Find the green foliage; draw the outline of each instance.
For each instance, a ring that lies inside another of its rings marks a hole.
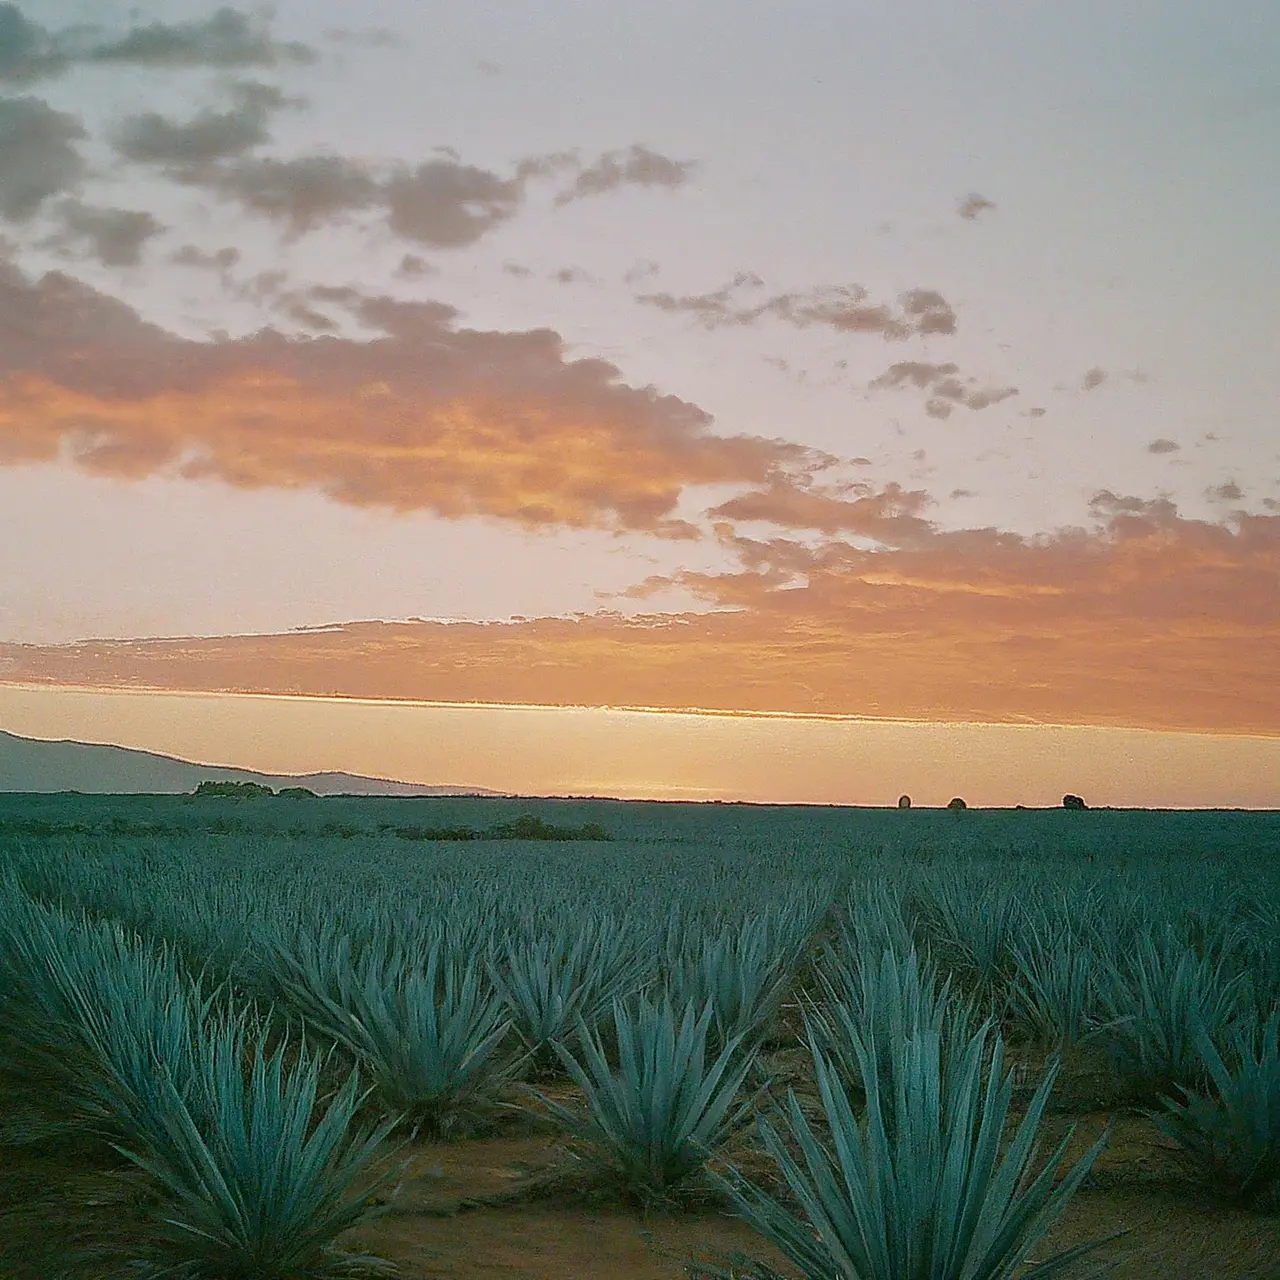
[[[372,1131],[354,1132],[352,1123],[361,1099],[355,1072],[326,1104],[317,1098],[321,1063],[302,1047],[292,1067],[285,1067],[288,1046],[282,1044],[269,1054],[257,1043],[249,1054],[248,1079],[241,1022],[228,1019],[201,1042],[202,1087],[194,1097],[184,1094],[157,1062],[159,1116],[164,1126],[163,1142],[120,1146],[119,1151],[154,1179],[162,1194],[154,1246],[142,1260],[152,1275],[195,1280],[298,1280],[392,1269],[374,1259],[353,1257],[335,1246],[338,1235],[374,1215],[369,1192],[389,1175],[376,1159],[391,1122]]]
[[[803,1215],[799,1216],[734,1168],[716,1180],[749,1224],[774,1243],[808,1280],[1007,1280],[1015,1274],[1039,1277],[1058,1276],[1096,1245],[1079,1246],[1041,1262],[1027,1273],[1020,1270],[1069,1201],[1104,1146],[1105,1134],[1058,1182],[1054,1182],[1072,1135],[1068,1134],[1041,1168],[1035,1169],[1035,1138],[1057,1069],[1047,1074],[1011,1140],[1005,1143],[1013,1076],[1002,1076],[1003,1047],[998,1037],[988,1052],[988,1028],[982,1028],[955,1052],[948,1068],[938,1032],[928,1030],[888,1046],[889,1081],[881,1085],[876,1067],[882,1051],[871,1041],[854,1040],[862,1078],[868,1082],[865,1116],[860,1122],[838,1077],[814,1039],[809,1042],[830,1137],[824,1145],[791,1090],[777,1120],[784,1132],[761,1116],[758,1136],[780,1170]]]
[[[668,998],[656,1003],[642,997],[629,1006],[615,1000],[612,1012],[618,1050],[618,1070],[611,1069],[602,1042],[585,1023],[579,1022],[578,1037],[585,1065],[561,1044],[555,1046],[565,1066],[586,1097],[586,1113],[535,1093],[551,1116],[592,1149],[595,1159],[627,1194],[646,1204],[669,1199],[702,1170],[710,1153],[747,1122],[752,1108],[749,1100],[734,1108],[735,1100],[756,1059],[756,1051],[739,1052],[739,1039],[732,1040],[708,1063],[707,1036],[713,1013],[708,1005],[699,1015],[692,1004],[685,1006],[679,1022]]]
[[[239,782],[229,781],[222,782],[207,780],[200,783],[192,794],[198,797],[225,797],[241,799],[249,799],[274,796],[274,791],[268,786],[248,781]]]
[[[1198,955],[1169,931],[1158,934],[1148,930],[1124,962],[1108,961],[1109,975],[1104,997],[1110,1019],[1105,1041],[1118,1071],[1136,1097],[1155,1099],[1183,1086],[1197,1088],[1206,1079],[1206,1062],[1196,1046],[1202,1034],[1217,1042],[1227,1031],[1247,992],[1244,974],[1233,974],[1225,956]]]
[[[553,1045],[564,1040],[580,1021],[593,1030],[614,999],[636,990],[643,982],[642,963],[634,940],[615,918],[604,916],[572,917],[565,915],[538,928],[522,927],[506,931],[496,943],[489,964],[490,975],[535,1066],[544,1069],[558,1061]]]
[[[1280,1011],[1277,1007],[1263,1025],[1235,1023],[1225,1056],[1205,1031],[1199,1028],[1194,1040],[1210,1081],[1204,1094],[1184,1088],[1182,1102],[1163,1098],[1164,1111],[1151,1113],[1158,1128],[1179,1145],[1186,1165],[1216,1193],[1253,1208],[1280,1208]]]
[[[510,1073],[510,1064],[500,1060],[497,1052],[512,1026],[502,999],[466,951],[450,946],[442,936],[433,937],[421,953],[411,952],[392,939],[353,958],[349,937],[329,932],[298,940],[297,950],[275,943],[275,979],[280,995],[301,1013],[311,1031],[346,1047],[366,1069],[383,1105],[439,1136],[450,1132],[470,1109],[487,1102],[491,1093]]]
[[[276,793],[278,798],[289,799],[315,799],[319,798],[316,792],[308,788],[296,786],[282,788]]]

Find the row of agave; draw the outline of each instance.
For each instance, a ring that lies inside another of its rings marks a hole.
[[[816,918],[806,911],[704,938],[690,921],[671,926],[660,944],[667,989],[645,992],[638,956],[654,947],[609,919],[541,932],[528,920],[495,936],[484,925],[354,935],[331,928],[275,939],[245,972],[303,1019],[318,1048],[270,1042],[267,1022],[186,974],[174,953],[146,946],[117,927],[80,921],[31,905],[5,917],[5,1020],[32,1054],[61,1071],[84,1112],[163,1188],[167,1243],[192,1275],[298,1275],[300,1253],[272,1271],[295,1241],[315,1268],[334,1262],[333,1238],[368,1210],[359,1194],[388,1123],[371,1132],[356,1125],[363,1097],[352,1073],[324,1107],[317,1101],[327,1045],[340,1044],[375,1088],[381,1109],[444,1129],[462,1106],[510,1079],[521,1066],[558,1059],[583,1091],[585,1109],[541,1103],[640,1197],[667,1195],[703,1170],[710,1155],[759,1109],[741,1094],[759,1059],[759,1039],[790,980]],[[729,1169],[712,1178],[809,1276],[1009,1275],[956,1238],[923,1246],[903,1223],[944,1221],[964,1189],[943,1191],[923,1133],[950,1134],[941,1149],[981,1170],[983,1142],[999,1144],[1009,1106],[1001,1040],[913,953],[911,932],[884,890],[857,902],[814,972],[815,998],[805,1002],[805,1032],[826,1117],[826,1135],[816,1134],[793,1095],[759,1129],[809,1224]],[[1253,1031],[1236,1021],[1225,1045],[1188,1013],[1185,1025],[1212,1087],[1167,1105],[1159,1120],[1184,1149],[1247,1199],[1274,1194],[1280,1047],[1274,1018]],[[1006,1261],[1036,1241],[1004,1225]],[[1008,1217],[994,1198],[985,1225]],[[523,1042],[518,1056],[505,1051],[513,1030]],[[814,1230],[831,1256],[815,1254]],[[985,1185],[1002,1185],[992,1164]],[[1027,1221],[1053,1217],[1043,1205]],[[944,1257],[970,1270],[945,1270]]]

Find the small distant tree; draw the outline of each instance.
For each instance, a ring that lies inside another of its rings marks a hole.
[[[310,789],[303,787],[286,787],[281,789],[276,793],[279,798],[298,799],[313,799],[318,798],[317,793]]]
[[[1068,794],[1063,796],[1062,805],[1064,809],[1079,810],[1083,810],[1087,808],[1085,801],[1079,795]]]
[[[237,798],[247,798],[270,797],[276,793],[268,786],[249,781],[241,782],[230,781],[220,782],[207,780],[201,782],[194,791],[194,796],[213,796]]]
[[[903,794],[905,795],[900,796],[897,802],[897,807],[900,809],[907,809],[911,808],[912,802],[909,795]]]
[[[951,810],[958,811],[967,809],[967,804],[963,798],[959,797],[955,797],[949,801],[946,807]]]

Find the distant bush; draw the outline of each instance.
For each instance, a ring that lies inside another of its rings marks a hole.
[[[196,796],[212,796],[242,798],[272,797],[276,794],[270,787],[249,781],[241,782],[228,781],[220,782],[206,780],[201,782],[192,794]]]
[[[963,798],[959,797],[955,797],[949,801],[946,807],[951,810],[959,811],[967,809],[967,804]]]
[[[1084,810],[1088,807],[1085,802],[1080,796],[1072,794],[1063,795],[1062,804],[1063,809],[1078,810]]]
[[[558,826],[547,823],[534,815],[523,814],[514,821],[484,829],[465,827],[429,827],[409,826],[388,828],[401,839],[424,841],[515,840],[578,841],[609,841],[613,838],[601,824],[588,822],[578,827]]]
[[[302,787],[287,787],[279,790],[276,794],[278,798],[299,799],[314,799],[318,798],[317,793],[310,789]]]
[[[909,795],[903,794],[905,795],[900,796],[897,802],[897,807],[900,809],[907,809],[911,808],[912,802]]]

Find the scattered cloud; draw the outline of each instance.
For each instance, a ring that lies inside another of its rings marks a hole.
[[[1280,732],[1280,599],[1274,590],[1280,516],[1237,516],[1224,525],[1186,519],[1170,503],[1101,494],[1094,526],[1027,538],[994,529],[935,531],[901,547],[866,547],[838,537],[814,545],[785,538],[753,540],[724,527],[720,539],[740,565],[729,573],[654,577],[629,594],[644,599],[674,582],[704,599],[716,611],[627,617],[614,613],[502,623],[356,623],[304,633],[170,641],[104,641],[56,646],[0,646],[9,679],[45,683],[309,693],[371,698],[660,707],[884,716],[944,721],[1044,722],[1234,733]]]
[[[1085,372],[1081,380],[1081,389],[1087,392],[1094,390],[1102,385],[1108,378],[1108,372],[1096,365]]]
[[[121,267],[139,265],[145,243],[164,231],[164,225],[149,212],[88,205],[77,200],[66,200],[57,209],[62,226],[47,242],[60,247],[82,246],[87,248],[91,255],[104,265]]]
[[[176,265],[213,270],[223,275],[240,262],[240,251],[230,245],[212,252],[204,250],[195,245],[187,244],[174,251],[169,260]]]
[[[857,285],[821,287],[807,292],[780,293],[755,304],[744,303],[738,296],[740,290],[762,288],[764,281],[753,272],[740,272],[725,286],[703,294],[681,295],[663,292],[636,295],[635,301],[667,312],[691,315],[706,329],[753,325],[768,316],[801,329],[819,325],[841,333],[862,333],[878,335],[889,340],[900,340],[914,335],[953,334],[957,328],[954,310],[936,290],[912,289],[900,295],[898,310],[884,303],[870,303],[868,291]]]
[[[27,19],[17,5],[10,3],[0,4],[0,82],[26,84],[61,73],[69,63],[68,54],[60,47],[57,39],[44,27]]]
[[[974,491],[966,488],[957,488],[950,491],[949,498],[955,500],[965,498],[970,498],[976,496]]]
[[[555,204],[561,206],[586,197],[600,195],[628,186],[677,188],[688,181],[696,167],[696,161],[675,161],[640,144],[633,144],[630,148],[603,153],[593,162],[579,171],[571,186],[555,197]]]
[[[1169,454],[1180,451],[1181,446],[1173,440],[1165,438],[1158,438],[1151,441],[1146,447],[1147,452],[1157,455]]]
[[[508,261],[504,263],[502,269],[505,274],[518,278],[527,279],[534,275],[533,269],[518,263]]]
[[[286,160],[247,157],[225,165],[205,167],[185,174],[183,179],[204,185],[224,197],[242,204],[247,210],[284,223],[292,235],[298,235],[328,221],[336,220],[380,203],[381,192],[378,184],[363,165],[339,156],[322,154]]]
[[[1242,489],[1235,481],[1231,480],[1205,489],[1205,497],[1212,502],[1238,502],[1243,500],[1244,494]]]
[[[48,198],[76,189],[85,173],[85,162],[74,144],[87,136],[76,116],[56,110],[40,99],[25,96],[14,98],[0,98],[0,215],[12,221],[25,221],[34,216]]]
[[[397,47],[401,42],[400,38],[392,31],[386,28],[357,29],[337,28],[328,28],[324,34],[326,39],[338,44],[384,48]]]
[[[307,64],[316,61],[315,51],[301,42],[279,42],[272,38],[268,16],[247,15],[224,5],[208,18],[168,24],[159,22],[133,27],[121,37],[91,46],[85,54],[86,61],[117,62],[156,67],[205,67],[228,68],[254,66],[269,67],[287,63]]]
[[[820,468],[830,460],[802,446],[757,437],[715,435],[710,415],[691,402],[623,382],[619,369],[602,359],[568,359],[562,339],[554,331],[488,332],[461,328],[454,309],[436,302],[407,302],[336,287],[289,292],[280,272],[258,277],[249,285],[306,324],[329,325],[335,308],[380,336],[359,341],[336,336],[289,336],[269,327],[245,338],[189,341],[142,321],[131,308],[57,272],[31,282],[16,267],[0,265],[0,324],[8,337],[0,352],[0,434],[6,462],[61,459],[86,471],[122,479],[156,475],[217,479],[237,487],[312,488],[342,503],[453,516],[483,515],[524,525],[637,530],[677,539],[699,536],[674,510],[688,488],[700,485],[768,486],[777,476]]]
[[[394,273],[397,278],[406,279],[419,279],[436,273],[435,269],[424,258],[415,254],[407,253],[403,255]]]
[[[490,171],[443,158],[397,172],[382,186],[390,229],[401,237],[438,248],[455,248],[473,243],[487,232],[515,215],[523,198],[523,182],[519,177],[504,179]]]
[[[930,393],[925,405],[926,414],[937,419],[947,419],[958,405],[972,410],[982,410],[1018,394],[1018,389],[1013,387],[980,387],[974,378],[961,378],[957,364],[951,362],[937,363],[918,361],[904,361],[896,363],[868,384],[870,390],[900,388],[910,386]]]
[[[707,512],[715,520],[740,522],[764,522],[796,530],[813,530],[830,535],[844,532],[892,546],[910,545],[928,535],[933,527],[918,514],[933,501],[924,491],[907,491],[893,483],[878,491],[866,484],[853,485],[848,493],[821,492],[787,477],[777,477],[767,488],[738,495]]]
[[[660,271],[660,266],[657,261],[650,259],[644,259],[636,262],[623,276],[624,283],[634,284],[657,275]]]
[[[288,98],[276,87],[257,83],[242,83],[233,87],[234,105],[227,111],[204,110],[185,122],[175,122],[156,112],[147,112],[127,118],[116,131],[113,144],[119,154],[131,161],[166,166],[186,172],[188,181],[199,181],[200,169],[215,162],[240,156],[269,140],[269,123],[274,113],[288,105],[299,105],[297,100]]]
[[[1040,418],[1045,416],[1047,411],[1044,407],[1034,406],[1023,411],[1023,416],[1030,418]]]
[[[554,272],[551,278],[558,284],[565,285],[580,283],[592,283],[596,279],[591,273],[582,268],[569,266],[561,268]]]
[[[994,210],[997,206],[990,200],[978,193],[970,193],[958,202],[957,211],[962,219],[973,221],[978,219],[980,215],[986,211]]]

